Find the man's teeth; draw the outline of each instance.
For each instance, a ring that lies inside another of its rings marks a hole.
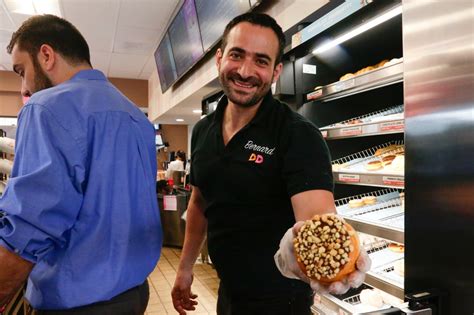
[[[250,88],[254,86],[253,85],[249,83],[245,83],[241,81],[234,80],[234,83],[239,86],[242,87],[246,88]]]

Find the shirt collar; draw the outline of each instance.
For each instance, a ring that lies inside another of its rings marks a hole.
[[[93,69],[88,69],[86,70],[82,70],[76,73],[71,79],[72,80],[95,80],[106,81],[107,79],[106,77],[101,71]]]
[[[264,97],[256,114],[254,118],[249,123],[253,125],[257,125],[263,123],[265,118],[272,106],[274,100],[270,90]],[[228,100],[226,95],[224,95],[219,99],[218,103],[213,120],[213,123],[221,123],[223,119],[224,112],[228,104]]]

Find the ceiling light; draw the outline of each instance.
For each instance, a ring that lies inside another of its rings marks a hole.
[[[196,109],[192,111],[194,112],[192,113],[201,114],[202,112],[202,110],[200,109]]]
[[[7,8],[10,12],[15,13],[30,15],[34,15],[36,13],[33,4],[32,0],[5,0],[4,2]]]
[[[184,119],[179,118],[175,120],[178,122],[184,122]]]
[[[400,5],[365,23],[359,26],[329,42],[324,44],[312,51],[313,54],[320,54],[356,36],[380,24],[402,13],[402,6]]]

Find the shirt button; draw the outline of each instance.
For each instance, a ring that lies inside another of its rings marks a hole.
[[[15,254],[16,253],[17,253],[21,252],[17,249],[14,249]]]

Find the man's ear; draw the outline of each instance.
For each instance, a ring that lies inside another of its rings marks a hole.
[[[280,61],[280,63],[276,65],[273,71],[273,78],[272,83],[274,83],[278,80],[280,75],[282,71],[283,64]]]
[[[223,50],[222,52],[221,48],[218,48],[216,52],[216,56],[215,54],[216,60],[216,65],[218,68],[219,70],[221,62],[223,55]]]
[[[52,70],[56,62],[57,62],[56,57],[56,53],[52,47],[46,44],[44,44],[40,46],[40,47],[37,55],[38,61],[41,66],[45,72],[48,72]]]

